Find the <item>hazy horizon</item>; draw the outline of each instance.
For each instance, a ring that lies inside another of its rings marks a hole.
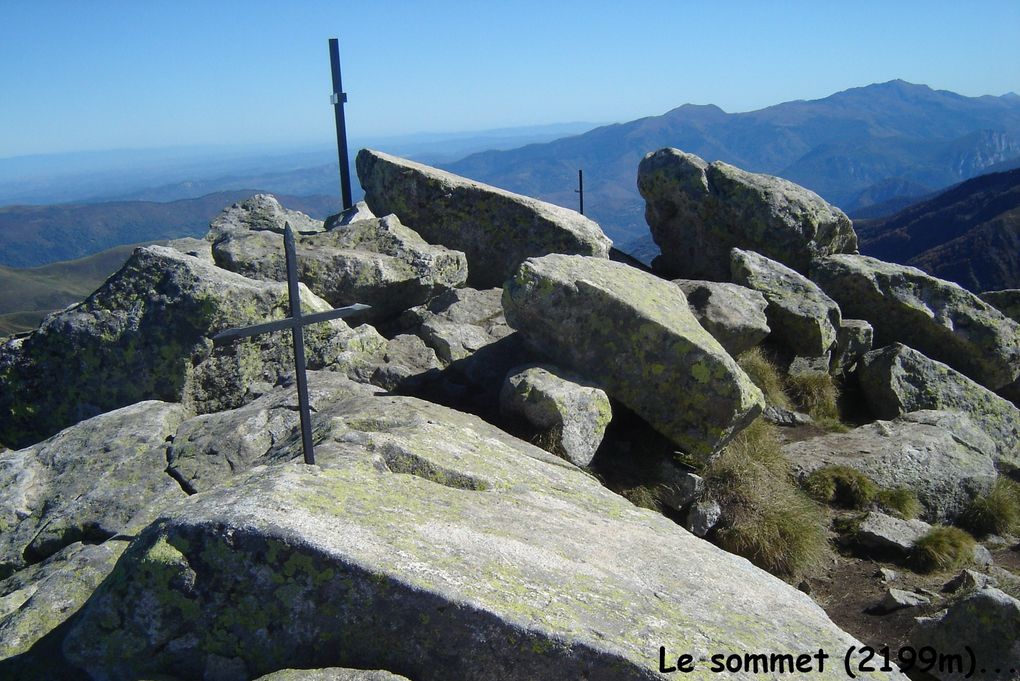
[[[135,3],[119,0],[89,5],[64,0],[8,6],[0,32],[0,74],[6,105],[0,111],[0,158],[100,150],[248,144],[296,145],[329,144],[333,137],[327,40],[339,36],[350,139],[392,137],[441,131],[476,132],[578,121],[621,122],[662,113],[685,103],[712,104],[734,114],[788,101],[818,99],[847,88],[900,79],[969,96],[999,95],[1020,90],[1020,48],[1014,30],[1020,23],[1020,3],[992,0],[975,8],[947,2],[863,2],[845,6],[803,1],[776,7],[747,2],[698,4],[652,1],[632,7],[579,1],[458,4],[451,1],[336,4],[325,0],[310,0],[285,9],[266,1],[239,3]]]

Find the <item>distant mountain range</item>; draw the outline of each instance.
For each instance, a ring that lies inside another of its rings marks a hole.
[[[118,245],[206,234],[210,220],[227,206],[259,192],[249,189],[212,193],[199,198],[165,202],[139,201],[112,202],[93,204],[61,204],[42,206],[9,206],[0,208],[0,265],[21,268],[80,258]],[[329,196],[296,196],[278,195],[279,199],[287,206],[321,219],[339,211],[339,199]]]
[[[915,266],[936,276],[956,282],[975,292],[1020,287],[1020,168],[1006,172],[987,174],[967,181],[885,219],[855,221],[861,252],[882,259]]]
[[[898,80],[844,91],[819,100],[787,102],[756,111],[730,114],[715,106],[684,105],[665,114],[595,129],[580,135],[508,151],[488,151],[443,166],[449,171],[568,207],[576,207],[577,170],[584,169],[586,214],[599,222],[623,250],[648,234],[643,217],[644,204],[635,188],[637,165],[645,153],[670,145],[710,160],[721,160],[751,171],[778,175],[809,188],[852,214],[868,205],[899,199],[898,208],[905,202],[980,174],[991,167],[1020,157],[1020,98],[1016,95],[968,97]]]

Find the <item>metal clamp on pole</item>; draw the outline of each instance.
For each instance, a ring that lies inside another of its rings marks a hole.
[[[341,103],[347,103],[348,99],[346,93],[332,93],[330,100],[332,105],[337,105]]]

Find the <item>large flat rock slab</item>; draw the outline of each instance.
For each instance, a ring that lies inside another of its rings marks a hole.
[[[884,488],[904,487],[916,493],[924,509],[923,518],[930,522],[947,523],[957,519],[975,497],[987,492],[998,477],[996,444],[980,427],[963,413],[927,410],[908,413],[892,421],[880,421],[842,433],[832,433],[785,445],[782,451],[797,474],[805,474],[827,465],[847,466],[862,472]]]
[[[504,289],[503,303],[508,323],[517,328],[532,348],[552,358],[554,363],[587,378],[626,405],[692,456],[708,458],[764,409],[762,393],[694,316],[678,286],[620,263],[579,256],[550,255],[526,260]]]
[[[810,598],[776,578],[690,534],[659,514],[635,507],[580,470],[469,415],[408,397],[353,397],[323,411],[330,426],[318,447],[320,467],[289,463],[253,468],[220,488],[185,499],[138,535],[106,582],[83,609],[62,645],[67,658],[94,678],[205,677],[229,660],[238,678],[254,678],[280,669],[341,667],[385,670],[419,681],[458,679],[540,681],[585,678],[600,681],[658,678],[659,646],[674,654],[691,653],[695,660],[724,650],[787,654],[844,651],[858,642],[835,626]],[[831,664],[813,678],[844,679],[841,665]],[[716,678],[701,661],[695,678]]]
[[[464,252],[468,261],[468,285],[477,288],[501,286],[525,258],[553,253],[579,254],[607,258],[611,242],[596,223],[574,211],[483,184],[434,168],[376,151],[364,149],[359,152],[356,162],[358,174],[368,205],[376,215],[396,214],[401,221],[431,243]]]
[[[0,578],[47,558],[66,546],[79,541],[99,542],[126,530],[138,516],[155,512],[158,507],[184,495],[177,483],[165,473],[167,441],[187,415],[181,405],[155,401],[145,401],[89,419],[64,430],[44,442],[22,450],[0,452]]]
[[[1020,373],[1020,326],[980,298],[954,283],[935,278],[913,267],[889,263],[871,257],[855,255],[833,255],[818,259],[812,266],[811,278],[837,302],[844,316],[866,320],[873,325],[875,347],[900,342],[950,366],[992,390],[1011,384]]]
[[[645,218],[662,253],[659,264],[669,275],[726,282],[729,277],[729,253],[735,247],[758,252],[806,275],[812,257],[834,253],[857,253],[857,239],[849,218],[810,190],[778,177],[747,172],[719,161],[709,164],[697,156],[671,147],[645,155],[638,168],[638,189],[646,201]]]

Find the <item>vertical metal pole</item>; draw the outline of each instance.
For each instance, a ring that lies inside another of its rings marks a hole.
[[[580,214],[584,215],[584,193],[583,176],[583,172],[580,168],[578,171],[578,189],[574,192],[579,194],[579,210]]]
[[[294,236],[289,223],[285,223],[284,239],[290,309],[290,315],[294,323],[292,331],[302,441],[305,464],[315,464],[312,437],[303,340],[303,329],[301,321],[300,295],[296,264],[296,252]]]
[[[348,96],[343,92],[340,65],[338,39],[332,37],[329,41],[333,93],[331,98],[334,106],[341,184],[342,208],[345,210],[353,206],[352,197],[344,107]]]

